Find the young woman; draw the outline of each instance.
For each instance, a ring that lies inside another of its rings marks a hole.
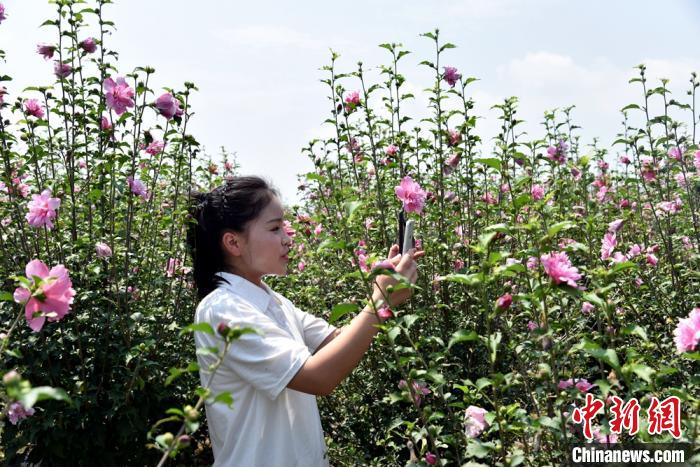
[[[329,466],[315,395],[328,395],[356,367],[378,331],[375,325],[382,321],[369,305],[341,330],[316,317],[301,310],[283,296],[270,289],[262,280],[263,275],[286,275],[291,241],[283,226],[285,214],[277,192],[260,177],[235,177],[211,192],[195,194],[191,213],[195,220],[186,237],[193,257],[195,283],[200,301],[196,310],[195,323],[207,322],[215,328],[222,322],[257,329],[261,334],[246,334],[232,344],[210,385],[213,394],[229,391],[235,400],[232,410],[222,403],[206,405],[206,413],[216,466]],[[416,260],[425,253],[414,249],[401,256],[397,245],[392,245],[388,258],[396,270],[414,284],[417,278]],[[412,291],[406,288],[388,294],[387,288],[398,281],[384,274],[378,277],[373,292],[375,302],[386,297],[387,306],[396,306],[410,298]],[[196,332],[196,348],[223,347],[222,337]],[[202,384],[207,384],[210,375],[206,370],[215,359],[212,355],[197,353]]]

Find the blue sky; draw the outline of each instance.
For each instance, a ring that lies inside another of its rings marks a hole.
[[[520,97],[519,117],[529,121],[523,128],[534,138],[543,135],[540,125],[544,110],[576,104],[573,116],[585,144],[597,136],[613,157],[617,149],[610,146],[620,128],[620,107],[641,100],[640,89],[626,82],[635,74],[634,66],[646,62],[650,80],[666,77],[676,98],[684,100],[691,70],[700,72],[699,39],[700,5],[689,0],[653,1],[474,0],[396,1],[217,2],[211,1],[120,0],[106,7],[107,14],[118,27],[108,44],[120,52],[119,70],[125,74],[138,65],[151,65],[157,70],[152,85],[180,87],[184,81],[194,81],[201,91],[192,98],[196,114],[191,124],[192,132],[212,155],[222,146],[237,154],[243,173],[266,175],[281,189],[285,203],[296,202],[297,174],[313,169],[300,150],[311,138],[331,134],[321,123],[330,115],[320,67],[329,63],[329,47],[342,54],[338,64],[341,71],[352,71],[361,59],[370,77],[379,75],[373,68],[388,61],[389,54],[377,44],[398,41],[413,53],[401,61],[408,85],[418,92],[431,84],[427,68],[418,66],[419,61],[432,58],[432,43],[418,34],[439,28],[443,39],[459,46],[443,55],[443,64],[457,67],[463,75],[481,79],[470,86],[481,118],[476,127],[484,142],[481,151],[488,156],[497,127],[496,113],[489,108],[511,94]],[[9,88],[15,94],[26,86],[52,83],[51,65],[35,53],[36,43],[54,39],[50,31],[37,26],[53,14],[53,7],[43,0],[4,1],[8,18],[0,27],[0,46],[8,55],[1,72],[15,77]],[[427,113],[425,97],[420,97],[409,110],[418,119]],[[348,89],[356,88],[350,80],[345,84]]]

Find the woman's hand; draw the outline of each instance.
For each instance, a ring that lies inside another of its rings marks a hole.
[[[418,276],[416,260],[424,256],[425,252],[422,250],[418,251],[414,248],[410,249],[403,255],[399,253],[399,246],[395,244],[390,248],[388,260],[394,267],[395,271],[405,277],[410,284],[415,284]],[[388,306],[396,306],[401,304],[408,300],[412,295],[413,291],[411,288],[403,288],[394,292],[389,294],[387,290],[389,286],[396,286],[400,282],[388,275],[382,275],[376,277],[373,296],[374,300],[383,299],[386,303],[388,297]]]

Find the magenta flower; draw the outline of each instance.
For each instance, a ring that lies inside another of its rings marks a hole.
[[[157,155],[158,154],[164,150],[165,144],[163,141],[158,140],[154,140],[145,148],[145,152],[153,156]]]
[[[28,99],[24,101],[24,109],[26,113],[40,119],[44,117],[45,113],[43,108],[37,99]]]
[[[476,406],[469,406],[465,411],[464,423],[466,436],[470,438],[477,438],[489,425],[485,418],[486,410]]]
[[[1,106],[4,102],[4,97],[7,93],[7,90],[5,86],[1,86],[0,89],[0,104]]]
[[[53,228],[52,220],[56,217],[56,210],[60,205],[60,199],[51,197],[51,189],[46,189],[39,195],[33,195],[32,200],[28,204],[29,211],[26,216],[26,218],[30,226],[37,228],[45,226],[49,230]]]
[[[56,47],[52,45],[48,44],[37,44],[37,53],[38,53],[43,56],[44,59],[47,60],[52,58],[55,51],[56,51]]]
[[[377,309],[377,314],[381,319],[382,321],[386,321],[386,320],[394,317],[394,314],[390,308],[386,306],[382,306],[378,311]]]
[[[431,452],[427,451],[424,458],[427,464],[430,465],[435,465],[437,461],[437,456]]]
[[[461,74],[458,73],[456,68],[452,67],[444,67],[444,71],[443,78],[451,87],[454,87],[457,81],[461,78]]]
[[[69,64],[58,62],[60,61],[55,61],[54,66],[54,73],[57,77],[61,78],[65,78],[69,76],[71,73],[73,69],[72,68]]]
[[[405,176],[402,180],[399,186],[395,186],[395,194],[403,203],[403,209],[407,212],[415,212],[420,214],[423,210],[427,194],[410,176]]]
[[[687,318],[680,319],[676,328],[674,331],[674,339],[678,353],[689,352],[697,349],[700,342],[700,308],[696,307],[689,314]]]
[[[91,37],[88,37],[79,43],[79,47],[85,51],[87,53],[93,53],[96,51],[97,47],[95,39]]]
[[[503,310],[507,309],[511,306],[513,299],[512,295],[509,293],[505,293],[505,294],[498,298],[496,304],[497,308]]]
[[[601,260],[605,260],[608,259],[617,245],[616,234],[607,232],[604,236],[602,241],[601,254]]]
[[[306,264],[303,260],[298,263],[297,267],[300,272],[303,272],[306,266]]]
[[[67,269],[62,265],[58,265],[49,270],[45,263],[35,258],[27,264],[25,270],[26,276],[30,283],[30,289],[18,287],[13,294],[15,301],[25,305],[25,317],[31,329],[36,332],[41,330],[47,318],[51,322],[60,320],[67,314],[74,299],[76,293],[72,286]]]
[[[581,310],[583,314],[590,314],[595,308],[595,306],[591,304],[592,303],[586,301],[586,302],[583,303],[582,306]]]
[[[696,171],[700,172],[700,150],[699,150],[694,153],[694,158],[693,162],[696,169]]]
[[[127,179],[128,186],[131,191],[135,194],[142,197],[146,201],[149,197],[149,195],[146,188],[143,183],[139,180],[134,178],[133,176],[128,176]]]
[[[314,229],[314,234],[318,236],[319,235],[320,235],[323,230],[323,227],[321,223],[319,223]]]
[[[155,106],[161,114],[169,120],[175,116],[179,117],[183,114],[183,110],[180,107],[180,102],[173,96],[169,93],[165,93],[158,97],[155,102]]]
[[[552,278],[555,284],[565,283],[572,287],[578,288],[576,281],[582,277],[577,268],[572,266],[570,260],[565,252],[557,252],[555,253],[549,253],[541,256],[540,259],[544,268],[546,273]]]
[[[103,89],[105,93],[107,107],[113,109],[117,115],[120,115],[126,111],[127,107],[134,107],[134,97],[135,93],[133,88],[128,85],[123,77],[117,77],[116,83],[110,76],[103,82]]]
[[[543,187],[538,184],[536,184],[532,186],[531,191],[531,195],[534,201],[541,200],[544,196],[545,192]]]
[[[559,390],[565,390],[569,388],[573,387],[574,383],[572,378],[570,378],[566,380],[560,380],[557,386]]]
[[[539,324],[531,320],[529,320],[527,324],[527,327],[529,331],[533,331],[539,328]]]
[[[575,387],[581,392],[588,392],[591,388],[595,386],[587,381],[586,379],[581,379],[576,382]]]
[[[13,425],[17,425],[19,421],[33,415],[35,412],[34,408],[25,409],[21,402],[14,402],[8,406],[7,411],[7,416],[9,420]],[[4,19],[0,14],[0,20]],[[2,6],[0,3],[0,9]]]
[[[654,266],[656,266],[658,262],[658,258],[653,254],[652,253],[648,253],[646,256],[646,261],[649,265]]]
[[[385,151],[388,156],[392,156],[396,155],[399,149],[398,146],[394,145],[395,144],[390,144]]]
[[[566,157],[568,146],[566,142],[560,139],[556,146],[550,146],[547,150],[547,159],[557,162],[562,163],[566,162]]]
[[[350,113],[356,109],[361,103],[360,97],[358,91],[353,91],[346,95],[344,100],[345,104],[345,109],[346,113]]]
[[[424,396],[430,394],[431,392],[427,387],[426,382],[414,380],[412,384],[413,392],[414,393],[413,398],[417,406],[420,406]],[[398,384],[399,388],[403,389],[408,387],[407,382],[403,379]]]
[[[0,3],[0,23],[6,19],[5,10],[4,4]]]
[[[632,162],[631,161],[627,155],[624,155],[620,157],[620,162],[626,165],[628,165]]]
[[[600,444],[616,444],[618,440],[618,435],[614,433],[607,434],[607,435],[602,432],[599,427],[592,430],[593,439]]]
[[[112,255],[112,251],[110,247],[106,244],[102,242],[98,242],[95,247],[97,256],[102,258],[103,257],[111,257]]]

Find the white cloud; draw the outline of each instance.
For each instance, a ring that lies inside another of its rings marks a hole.
[[[313,38],[309,35],[285,26],[259,25],[253,25],[236,28],[229,28],[216,30],[212,34],[218,39],[233,45],[257,48],[294,48],[316,50],[325,50],[327,47],[325,42]]]

